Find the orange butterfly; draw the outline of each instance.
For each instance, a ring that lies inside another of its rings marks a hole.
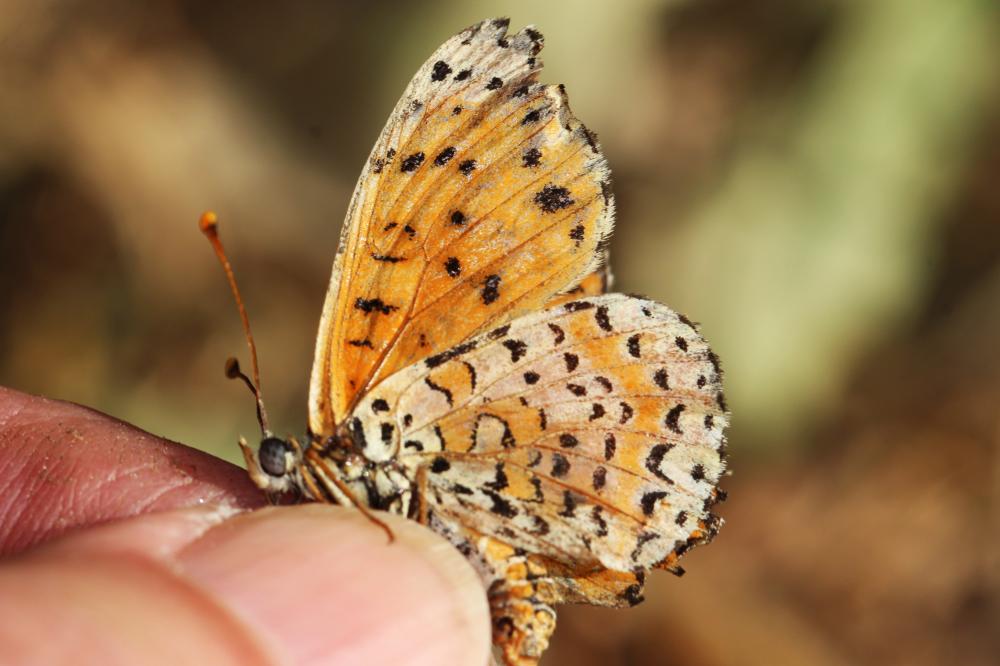
[[[251,477],[265,492],[297,492],[307,498],[372,511],[402,514],[435,529],[475,563],[489,594],[496,643],[507,665],[536,665],[555,626],[554,603],[571,602],[627,607],[641,601],[645,574],[654,567],[681,573],[676,561],[687,549],[711,539],[722,522],[709,509],[723,495],[716,485],[724,470],[724,430],[728,422],[717,359],[691,322],[657,302],[605,292],[609,278],[604,249],[613,224],[614,204],[607,165],[594,136],[571,115],[563,87],[537,83],[543,36],[531,27],[508,36],[506,18],[477,23],[445,42],[418,71],[399,101],[362,172],[348,211],[321,320],[310,387],[309,429],[305,445],[271,436],[258,391],[259,377],[248,322],[209,213],[201,219],[234,288],[255,363],[252,380],[231,363],[228,374],[242,378],[256,395],[264,437],[256,452],[240,440]]]

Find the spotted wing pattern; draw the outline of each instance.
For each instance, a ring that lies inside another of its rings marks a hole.
[[[426,511],[443,521],[467,525],[488,536],[504,540],[568,568],[568,575],[598,567],[624,572],[674,566],[677,554],[714,533],[717,521],[709,513],[724,466],[723,447],[727,420],[717,360],[689,320],[654,302],[617,293],[569,302],[519,319],[428,358],[386,380],[358,405],[367,431],[365,455],[375,460],[393,457],[425,485],[421,491]]]
[[[348,213],[321,321],[310,388],[310,430],[317,436],[329,435],[350,413],[359,396],[392,373],[462,341],[471,335],[538,308],[597,268],[614,215],[606,164],[591,133],[570,114],[563,87],[537,84],[543,36],[530,27],[508,37],[505,18],[479,23],[445,42],[418,71],[389,119],[359,179]]]

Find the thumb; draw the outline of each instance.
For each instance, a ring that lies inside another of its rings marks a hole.
[[[475,571],[449,543],[410,520],[386,517],[397,539],[389,545],[383,532],[352,510],[307,504],[235,514],[219,507],[180,510],[147,515],[80,532],[28,551],[0,566],[0,643],[12,663],[265,663],[361,665],[387,663],[403,666],[479,665],[488,663],[490,626],[484,591]]]

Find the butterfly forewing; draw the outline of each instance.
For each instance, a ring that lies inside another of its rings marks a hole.
[[[508,38],[504,19],[477,24],[446,42],[417,72],[383,131],[360,178],[349,209],[320,327],[310,391],[310,428],[315,435],[327,435],[347,417],[359,396],[393,373],[484,330],[545,305],[554,295],[575,285],[599,264],[602,244],[611,230],[613,208],[606,165],[591,134],[571,116],[562,87],[536,84],[542,36],[530,27]]]
[[[478,336],[400,372],[382,383],[358,405],[360,415],[375,401],[384,401],[388,410],[369,421],[372,432],[382,431],[385,422],[399,435],[384,451],[427,481],[421,493],[427,509],[548,558],[584,570],[595,564],[623,572],[667,562],[673,552],[712,534],[716,521],[708,512],[716,497],[716,486],[723,469],[723,431],[727,423],[717,361],[695,328],[685,319],[660,304],[634,297],[612,294],[563,303]]]

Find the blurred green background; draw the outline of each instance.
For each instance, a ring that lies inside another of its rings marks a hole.
[[[0,7],[0,384],[83,403],[160,434],[236,460],[236,435],[256,433],[252,402],[243,387],[222,378],[223,359],[246,352],[228,290],[195,221],[203,209],[217,209],[258,338],[266,399],[279,433],[302,433],[315,330],[346,203],[371,145],[411,74],[445,38],[481,18],[509,14],[513,30],[532,22],[546,34],[544,81],[566,83],[575,113],[599,134],[614,173],[620,215],[611,253],[619,291],[647,293],[698,320],[723,361],[733,418],[727,524],[714,544],[686,558],[686,577],[654,576],[644,605],[628,612],[567,608],[546,664],[994,664],[1000,649],[1000,6],[992,0],[741,0],[578,2],[169,2],[7,0]]]

